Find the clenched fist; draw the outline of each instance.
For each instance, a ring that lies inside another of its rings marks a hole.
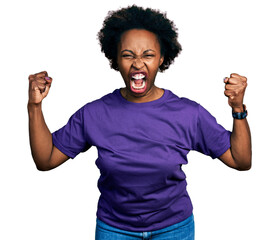
[[[230,78],[226,77],[225,79],[224,77],[225,89],[224,93],[228,98],[228,102],[229,104],[232,108],[234,112],[242,112],[243,110],[243,103],[244,95],[247,85],[247,78],[238,74],[233,73],[233,74],[230,75]]]
[[[51,77],[48,77],[48,75],[46,71],[42,71],[44,72],[37,73],[29,76],[29,99],[28,103],[31,104],[40,104],[42,101],[48,94],[50,87],[51,87],[52,79]]]

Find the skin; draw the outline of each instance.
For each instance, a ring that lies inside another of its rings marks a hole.
[[[234,168],[238,170],[248,170],[251,168],[252,156],[251,135],[248,123],[246,118],[241,120],[235,119],[233,121],[233,129],[231,137],[231,148],[226,151],[219,159],[224,163],[230,167]],[[247,78],[238,74],[234,73],[224,79],[225,89],[224,93],[228,98],[228,103],[231,108],[233,112],[243,112],[243,101],[245,92],[247,85]]]
[[[118,55],[117,59],[118,67],[127,88],[121,89],[121,94],[129,101],[135,102],[139,103],[152,101],[158,99],[163,95],[164,92],[165,91],[155,86],[155,78],[160,66],[164,62],[164,58],[165,57],[161,56],[160,45],[156,36],[154,33],[144,30],[133,29],[125,32],[121,37],[120,42],[118,46]],[[134,72],[142,71],[146,72],[148,76],[146,81],[147,87],[146,91],[142,93],[136,93],[130,90],[130,74]]]
[[[164,58],[160,53],[160,45],[155,34],[145,30],[133,29],[124,33],[121,38],[118,48],[118,55],[117,59],[119,70],[126,86],[125,88],[121,89],[121,95],[130,101],[139,103],[153,101],[161,97],[165,91],[155,86],[155,78],[160,66],[163,62]],[[28,103],[29,125],[30,145],[33,158],[38,170],[46,171],[54,168],[60,165],[70,158],[64,154],[53,145],[52,140],[52,136],[44,120],[42,109],[42,101],[48,95],[52,82],[52,78],[48,77],[48,73],[44,71],[29,76],[29,98]],[[223,163],[232,168],[239,170],[247,170],[251,168],[251,160],[252,156],[251,143],[251,136],[247,119],[239,120],[233,119],[233,129],[231,137],[231,147],[219,158]],[[247,85],[247,78],[238,74],[233,73],[228,77],[224,79],[225,87],[224,95],[228,97],[228,103],[234,112],[242,112],[244,95]],[[147,87],[143,93],[136,93],[130,90],[130,73],[138,71],[142,71],[146,72],[148,76],[146,81]]]
[[[44,117],[42,111],[42,102],[44,98],[48,95],[52,82],[52,78],[46,79],[48,75],[46,71],[38,73],[29,76],[29,98],[28,103],[29,127],[29,134],[31,150],[32,155],[37,168],[39,170],[43,171],[50,170],[60,165],[70,158],[55,147],[52,142],[52,136],[45,122]]]

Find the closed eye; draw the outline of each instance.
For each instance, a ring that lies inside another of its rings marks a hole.
[[[151,58],[155,56],[154,54],[147,54],[145,55],[144,56],[144,57],[149,58]]]
[[[133,55],[127,54],[123,54],[122,57],[127,58],[133,58]]]

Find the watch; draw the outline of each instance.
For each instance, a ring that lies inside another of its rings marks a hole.
[[[246,109],[246,107],[243,103],[243,106],[244,112],[232,112],[232,115],[234,119],[245,119],[247,117],[248,113]]]

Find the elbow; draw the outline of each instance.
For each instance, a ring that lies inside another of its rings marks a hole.
[[[36,165],[37,170],[40,171],[48,171],[52,169],[46,166]]]
[[[232,155],[232,156],[234,163],[234,168],[239,171],[247,171],[251,169],[252,167],[252,152],[251,149],[248,153],[247,151],[246,154],[236,155],[238,156]]]
[[[239,171],[246,171],[250,170],[252,166],[250,165],[247,165],[239,167],[236,169]]]
[[[49,164],[45,162],[46,163],[42,163],[42,161],[34,161],[37,169],[39,171],[48,171],[52,169]]]
[[[45,171],[49,171],[51,169],[42,167],[37,167],[38,172],[39,171],[43,171],[41,172]]]
[[[58,164],[52,161],[52,159],[47,160],[49,161],[44,161],[37,163],[39,162],[35,162],[37,170],[42,171],[48,171],[53,169],[60,165],[61,164]]]
[[[245,161],[243,161],[243,163],[239,165],[238,165],[236,169],[239,171],[247,171],[251,169],[252,167],[252,159],[250,158]]]

